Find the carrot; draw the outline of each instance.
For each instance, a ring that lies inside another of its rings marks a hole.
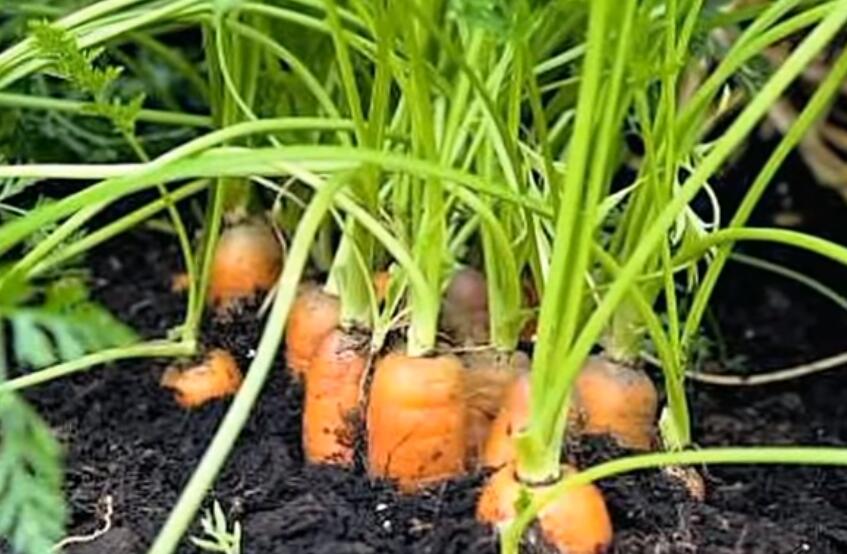
[[[468,461],[472,465],[481,459],[492,424],[500,411],[510,385],[519,375],[528,371],[530,362],[528,356],[522,352],[508,353],[488,351],[473,353],[464,356],[465,371],[463,375],[467,414]]]
[[[527,424],[529,416],[530,382],[529,374],[525,372],[517,376],[510,384],[503,403],[495,419],[491,425],[490,431],[485,443],[482,456],[482,466],[490,468],[499,468],[515,461],[516,457],[516,449],[514,443],[514,439],[518,432]]]
[[[489,339],[489,316],[486,279],[482,273],[472,268],[463,268],[454,274],[445,292],[441,314],[441,327],[460,343],[469,344],[486,344]]]
[[[229,309],[236,303],[257,293],[272,288],[279,276],[282,264],[282,249],[271,228],[266,224],[254,219],[226,229],[222,234],[217,244],[211,272],[208,301],[220,309]]]
[[[367,415],[368,456],[369,472],[374,477],[394,479],[404,492],[412,492],[424,485],[459,475],[465,470],[466,438],[464,395],[462,389],[462,366],[457,358],[450,356],[426,357],[411,357],[401,353],[390,353],[378,362],[371,387]]]
[[[611,521],[602,493],[595,485],[583,485],[567,489],[541,510],[538,519],[541,534],[546,543],[562,554],[598,554],[606,551],[611,544],[613,533]],[[515,506],[521,496],[522,486],[516,477],[514,464],[507,464],[491,476],[483,489],[477,505],[477,519],[486,524],[501,526],[507,524],[517,516]],[[544,492],[550,485],[530,488],[539,493]],[[575,470],[567,466],[562,466],[565,475]]]
[[[643,370],[624,364],[615,362],[603,356],[591,356],[583,367],[575,383],[573,408],[578,432],[589,435],[608,434],[623,447],[648,451],[653,445],[658,407],[658,394],[653,383]]]
[[[173,274],[171,282],[171,292],[178,293],[184,292],[189,289],[190,283],[188,273],[184,272]]]
[[[340,315],[340,307],[338,298],[325,292],[312,282],[302,287],[291,309],[286,328],[286,358],[288,366],[296,378],[302,378],[304,374],[309,368],[313,357],[324,337],[339,325]]]
[[[313,358],[305,382],[305,398],[302,436],[305,455],[311,463],[335,463],[348,466],[353,462],[355,434],[360,397],[360,384],[366,367],[367,359],[364,349],[368,340],[358,334],[336,329],[324,338]]]
[[[242,375],[236,361],[230,353],[221,349],[215,349],[208,353],[205,359],[201,364],[185,369],[172,366],[166,369],[160,381],[162,387],[173,390],[175,399],[179,405],[185,408],[191,408],[198,407],[213,399],[229,396],[236,392],[242,381]]]
[[[374,274],[373,279],[376,296],[378,302],[383,302],[387,295],[391,277],[389,271],[379,271]]]

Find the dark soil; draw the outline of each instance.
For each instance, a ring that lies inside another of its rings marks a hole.
[[[495,534],[475,522],[473,512],[482,476],[458,480],[409,498],[397,495],[388,484],[371,482],[363,472],[304,465],[300,445],[300,389],[288,380],[281,359],[211,496],[219,500],[230,518],[243,523],[245,553],[381,554],[398,553],[496,553]],[[113,500],[112,530],[94,542],[66,549],[72,553],[143,553],[174,504],[227,407],[221,401],[195,411],[183,412],[157,383],[165,362],[135,361],[97,370],[34,389],[27,394],[51,423],[67,449],[67,491],[72,513],[71,532],[84,534],[101,525],[105,498]],[[777,467],[714,467],[704,470],[708,498],[702,503],[690,499],[678,483],[657,472],[643,472],[601,482],[614,519],[616,553],[755,553],[770,554],[847,552],[847,470]],[[728,354],[748,356],[747,368],[764,369],[839,352],[847,326],[844,313],[795,284],[752,268],[730,265],[713,305]],[[696,440],[699,445],[805,444],[842,445],[847,441],[847,381],[836,371],[758,390],[690,386]],[[183,301],[169,291],[170,277],[178,264],[178,251],[155,234],[133,234],[106,246],[92,258],[98,298],[147,336],[161,336],[180,321]],[[783,194],[793,199],[790,209],[806,213],[805,225],[834,238],[843,239],[844,201],[798,178],[789,193],[775,191],[764,204],[760,220],[785,207]],[[208,324],[204,339],[210,346],[229,346],[246,367],[261,327],[248,309],[228,324]],[[751,252],[794,265],[835,285],[844,282],[842,270],[776,247]],[[571,452],[583,466],[621,453],[598,440]],[[721,193],[732,201],[730,178]],[[187,543],[181,552],[195,552]]]

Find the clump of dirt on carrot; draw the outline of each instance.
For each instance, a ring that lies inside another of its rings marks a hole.
[[[259,219],[254,218],[227,228],[220,236],[216,248],[211,271],[208,301],[220,311],[228,310],[240,301],[273,287],[279,276],[282,266],[282,248],[270,226]]]
[[[323,290],[315,283],[305,283],[301,288],[291,309],[286,327],[285,339],[286,349],[286,362],[293,375],[300,380],[308,370],[312,360],[323,339],[340,324],[340,304],[337,297],[329,294]]]
[[[367,364],[367,337],[337,329],[330,332],[320,344],[305,377],[305,397],[302,432],[304,452],[308,460],[313,463],[329,463],[348,465],[353,463],[356,428],[359,418],[361,384]]]
[[[583,485],[567,489],[541,510],[538,521],[542,537],[547,544],[562,554],[596,554],[607,550],[613,538],[613,528],[605,501],[599,489],[593,485]],[[514,465],[510,463],[502,467],[490,477],[483,490],[477,505],[477,518],[484,523],[496,526],[506,525],[517,516],[516,507],[520,497],[523,485],[517,480]],[[530,486],[532,492],[541,493],[548,489],[544,486]],[[575,470],[565,465],[563,471],[565,475]]]
[[[233,395],[238,389],[242,380],[242,375],[237,363],[230,353],[221,349],[216,349],[209,352],[203,362],[192,367],[184,368],[173,366],[166,369],[161,378],[160,383],[162,387],[172,390],[177,403],[184,408],[193,408],[198,407],[212,400]]]
[[[378,361],[371,386],[366,419],[368,446],[368,465],[371,476],[394,480],[403,491],[412,492],[425,485],[460,475],[465,471],[466,449],[466,413],[462,379],[463,368],[459,360],[452,356],[413,357],[394,351]]]

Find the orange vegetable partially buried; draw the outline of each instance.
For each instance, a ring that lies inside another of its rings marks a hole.
[[[501,408],[491,426],[489,434],[484,447],[482,458],[482,466],[489,468],[499,468],[515,461],[516,454],[515,439],[517,435],[528,423],[529,415],[530,387],[530,378],[528,373],[521,373],[514,378],[507,391]]]
[[[193,408],[198,407],[212,400],[233,395],[238,389],[242,380],[242,375],[236,361],[230,353],[221,349],[211,350],[201,364],[186,368],[181,368],[173,366],[167,368],[160,380],[161,386],[173,391],[175,399],[179,405],[185,408]]]
[[[576,429],[580,434],[595,435],[608,434],[623,447],[647,451],[653,446],[658,408],[658,394],[654,384],[642,369],[613,361],[604,356],[592,356],[585,363],[574,385],[574,400],[572,409],[576,414]]]
[[[216,247],[210,278],[208,300],[220,310],[227,310],[240,300],[246,299],[262,291],[272,288],[279,276],[282,264],[282,248],[270,226],[259,220],[251,220],[226,229],[221,235]]]
[[[487,351],[467,353],[463,358],[465,366],[463,375],[467,414],[467,422],[468,458],[469,464],[474,465],[480,461],[493,424],[500,412],[510,387],[517,377],[529,370],[530,360],[524,352],[509,353],[486,350]]]
[[[330,463],[344,465],[352,464],[354,456],[354,444],[360,401],[360,386],[367,362],[366,349],[367,339],[337,328],[325,337],[312,360],[310,369],[306,374],[302,437],[304,452],[308,460],[313,463]]]
[[[400,353],[390,353],[378,362],[371,386],[367,414],[368,459],[369,471],[372,476],[395,480],[403,492],[412,492],[422,486],[462,474],[465,469],[466,443],[466,415],[462,382],[463,367],[457,358],[450,356],[426,357],[413,357]]]
[[[313,357],[324,338],[340,324],[340,306],[338,298],[325,292],[317,285],[313,283],[308,283],[303,285],[291,309],[285,332],[286,354],[286,362],[293,375],[299,379],[308,371]]]
[[[538,522],[543,539],[560,554],[599,554],[607,551],[613,538],[612,522],[600,489],[593,485],[583,485],[567,489],[545,506],[538,515]],[[490,525],[503,526],[512,521],[517,515],[515,506],[520,497],[522,487],[516,476],[514,464],[507,464],[492,475],[484,487],[477,505],[477,520]],[[549,489],[549,485],[531,487],[532,492],[540,493]],[[575,470],[563,465],[563,476]]]

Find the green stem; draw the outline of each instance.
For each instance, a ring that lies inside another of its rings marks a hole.
[[[792,246],[824,256],[847,266],[847,247],[841,245],[832,241],[801,232],[778,228],[727,228],[711,234],[701,239],[691,248],[681,254],[679,260],[691,260],[699,258],[710,249],[716,246],[737,241],[762,241],[779,243]]]
[[[0,107],[44,110],[69,113],[89,117],[100,117],[88,111],[93,103],[12,93],[0,92]],[[138,115],[138,120],[158,124],[204,128],[208,128],[212,126],[211,118],[207,116],[165,111],[160,110],[142,109]]]
[[[147,358],[183,357],[195,354],[197,349],[196,343],[183,341],[177,342],[153,341],[132,346],[110,349],[88,355],[41,370],[15,378],[0,384],[0,394],[23,389],[91,369],[95,366],[128,359]]]
[[[65,246],[53,254],[43,259],[33,266],[27,275],[28,278],[33,278],[41,275],[64,262],[77,256],[119,235],[167,207],[167,202],[163,199],[159,199],[97,230],[86,235],[79,240]],[[171,201],[176,202],[206,189],[208,182],[207,178],[187,184],[171,192]]]
[[[770,182],[784,161],[828,107],[832,99],[837,93],[847,75],[847,51],[839,56],[825,80],[820,84],[814,94],[775,149],[753,182],[728,226],[737,227],[744,225]],[[709,299],[730,253],[732,244],[719,249],[702,280],[693,301],[682,332],[682,344],[686,345],[697,333]]]

